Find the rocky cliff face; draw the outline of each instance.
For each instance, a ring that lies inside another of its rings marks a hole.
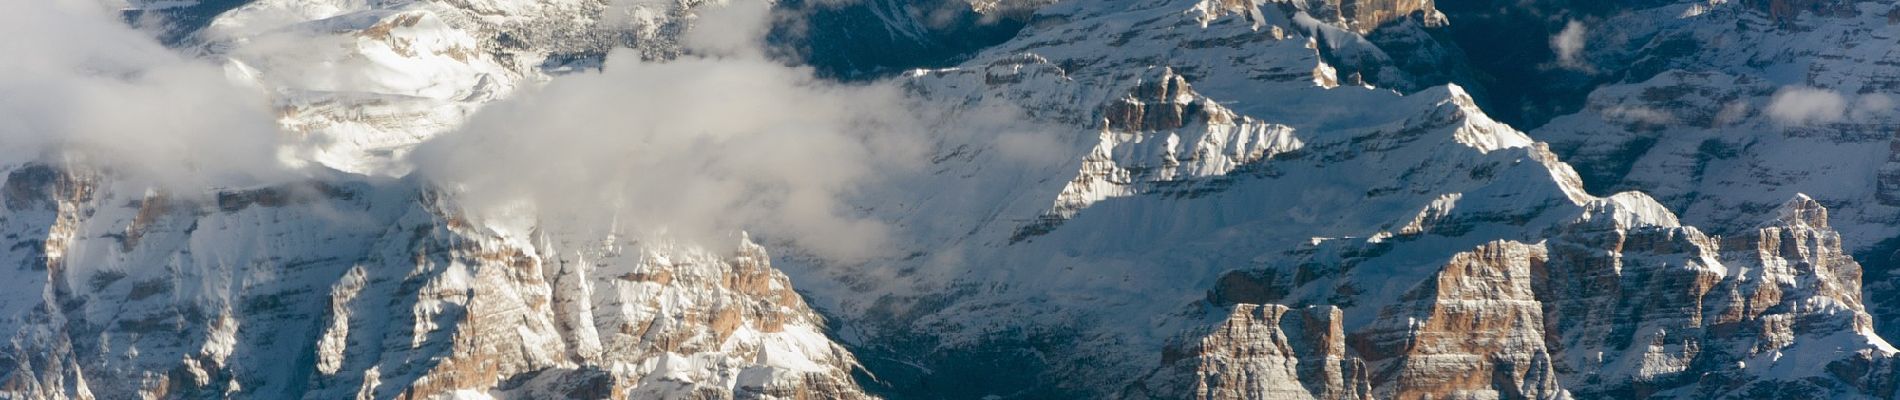
[[[125,187],[100,175],[42,165],[8,170],[4,222],[9,228],[6,262],[18,271],[5,300],[9,325],[17,327],[5,356],[6,395],[27,398],[430,398],[491,394],[540,398],[864,398],[848,376],[854,358],[824,337],[821,319],[807,307],[758,246],[744,240],[735,254],[609,237],[604,240],[503,233],[470,224],[448,200],[392,182],[335,181],[227,192],[203,199],[162,194],[126,195]]]
[[[1364,360],[1348,355],[1339,309],[1335,307],[1290,308],[1283,305],[1236,305],[1225,320],[1214,326],[1200,338],[1189,338],[1179,347],[1169,347],[1164,354],[1160,376],[1150,377],[1163,388],[1178,389],[1192,387],[1189,393],[1150,393],[1145,386],[1133,387],[1133,393],[1166,398],[1184,395],[1204,399],[1373,399]]]
[[[981,156],[946,157],[936,187],[982,186],[985,180],[1062,182],[1001,210],[1006,221],[945,238],[951,248],[917,248],[920,269],[945,252],[982,272],[919,273],[927,297],[872,286],[881,303],[915,304],[899,314],[815,291],[828,310],[922,324],[933,332],[864,325],[865,344],[926,335],[936,346],[875,353],[949,371],[961,363],[915,353],[1001,346],[1033,349],[1040,355],[1024,369],[1055,383],[990,392],[1150,398],[1316,397],[1480,398],[1757,397],[1773,393],[1878,396],[1876,363],[1894,352],[1873,330],[1852,263],[1814,200],[1804,197],[1735,212],[1746,228],[1710,234],[1679,219],[1668,204],[1637,192],[1601,197],[1553,149],[1490,119],[1460,87],[1433,88],[1404,96],[1359,88],[1333,65],[1345,51],[1377,54],[1347,26],[1323,23],[1309,9],[1197,1],[1101,9],[1070,4],[1047,7],[1022,35],[958,67],[910,74],[917,92],[958,102],[1005,100],[1074,127],[1075,170],[999,172]],[[991,143],[946,144],[946,155],[997,151]],[[852,267],[797,265],[793,275],[823,277]],[[967,317],[974,310],[1032,316],[1032,323]],[[955,213],[958,207],[922,201],[934,213]],[[1146,301],[1127,302],[1124,293],[1139,293]],[[1034,195],[1057,201],[1034,205]],[[957,382],[952,374],[925,375]]]
[[[764,249],[742,235],[731,250],[646,237],[472,218],[452,195],[420,180],[380,178],[406,173],[397,161],[412,145],[455,127],[481,105],[585,64],[585,54],[625,44],[654,59],[677,54],[678,17],[698,2],[617,4],[601,2],[256,2],[245,3],[212,19],[189,43],[225,62],[229,76],[271,94],[281,124],[311,151],[285,156],[317,167],[309,182],[201,193],[164,193],[83,164],[31,163],[0,166],[5,178],[0,224],[7,228],[0,263],[17,269],[0,313],[14,333],[4,356],[1,396],[23,398],[573,398],[766,399],[867,397],[850,378],[856,358],[826,337],[824,322],[792,288]],[[653,17],[612,22],[614,12]]]
[[[1316,19],[1336,24],[1361,34],[1365,34],[1387,23],[1415,14],[1419,14],[1436,23],[1442,22],[1443,18],[1435,8],[1433,0],[1320,0],[1300,2],[1283,2],[1287,4],[1296,4]]]
[[[1170,69],[1164,68],[1137,84],[1127,96],[1115,100],[1102,109],[1104,124],[1099,144],[1084,157],[1081,171],[1062,191],[1051,210],[1036,224],[1026,226],[1011,240],[1022,240],[1052,229],[1080,210],[1106,198],[1150,194],[1191,197],[1218,190],[1226,184],[1226,176],[1237,170],[1298,149],[1302,145],[1288,126],[1266,123],[1238,115],[1194,91],[1186,79]]]
[[[625,46],[650,59],[669,59],[682,51],[678,41],[690,9],[705,2],[566,0],[543,2],[497,1],[442,1],[386,2],[256,0],[220,14],[194,35],[200,51],[228,59],[226,69],[271,94],[281,124],[307,142],[308,152],[299,158],[335,169],[367,175],[400,175],[405,167],[395,161],[416,144],[453,129],[483,105],[510,96],[516,89],[545,82],[551,75],[598,69],[608,50]]]
[[[1403,398],[1501,397],[1505,398],[1712,397],[1755,398],[1780,393],[1881,395],[1886,390],[1866,383],[1886,379],[1885,373],[1855,366],[1894,355],[1895,350],[1875,334],[1856,283],[1861,267],[1840,252],[1838,235],[1827,229],[1825,208],[1801,195],[1751,235],[1718,239],[1691,228],[1640,218],[1618,218],[1615,206],[1594,210],[1548,231],[1552,236],[1539,242],[1495,241],[1458,254],[1392,303],[1377,308],[1377,318],[1359,328],[1346,327],[1350,352],[1335,357],[1365,360],[1378,397]],[[1236,299],[1287,303],[1338,302],[1343,288],[1372,286],[1378,282],[1301,281],[1299,274],[1279,269],[1234,272],[1210,299],[1217,305]],[[1399,253],[1417,237],[1338,254]],[[1327,327],[1280,334],[1284,336],[1329,335]],[[1796,355],[1818,347],[1832,356],[1804,359]],[[1304,288],[1313,285],[1338,287],[1329,293]],[[1326,294],[1325,300],[1301,298],[1301,293]],[[1265,374],[1276,370],[1257,366],[1247,372]],[[1241,303],[1233,309],[1250,310],[1260,306]],[[1247,320],[1237,315],[1228,324]],[[1302,259],[1301,268],[1316,262]],[[1209,374],[1222,369],[1202,367]]]
[[[1514,242],[1492,242],[1471,252],[1457,254],[1433,277],[1401,296],[1398,302],[1383,309],[1379,320],[1356,337],[1355,346],[1379,368],[1375,374],[1384,398],[1417,399],[1464,396],[1526,398],[1560,398],[1564,393],[1556,381],[1548,345],[1537,339],[1544,336],[1543,316],[1532,288],[1532,271],[1547,268],[1545,249]]]
[[[891,78],[920,104],[974,120],[986,106],[1020,110],[1033,133],[933,129],[925,169],[853,196],[853,211],[900,227],[885,254],[847,263],[808,256],[793,244],[770,250],[737,233],[730,250],[661,236],[592,231],[556,222],[474,218],[449,191],[405,174],[400,155],[492,101],[566,73],[598,68],[601,49],[630,45],[655,63],[674,56],[700,2],[252,2],[220,16],[201,33],[202,52],[229,58],[232,74],[274,95],[283,124],[315,145],[294,159],[335,169],[299,184],[164,194],[81,165],[35,163],[0,166],[0,263],[17,269],[0,300],[0,324],[15,332],[0,356],[0,393],[17,398],[651,398],[684,399],[931,398],[1321,399],[1894,397],[1897,351],[1879,336],[1892,275],[1852,258],[1891,236],[1890,160],[1884,47],[1859,43],[1889,37],[1888,4],[1829,2],[1700,2],[1641,7],[1612,21],[1635,33],[1586,35],[1585,61],[1633,61],[1630,81],[1597,88],[1582,111],[1528,133],[1492,119],[1476,97],[1428,67],[1458,54],[1427,29],[1449,23],[1430,1],[974,1],[950,16],[1005,15],[1023,24],[1011,37]],[[1774,106],[1795,85],[1832,92],[1848,109],[1818,116]],[[290,36],[318,39],[313,51],[279,51]],[[885,29],[924,21],[908,14],[880,22]],[[878,0],[867,11],[902,9]]]
[[[1633,61],[1629,80],[1596,88],[1581,112],[1557,118],[1531,133],[1578,163],[1591,187],[1614,190],[1642,188],[1681,213],[1686,221],[1729,236],[1752,232],[1756,215],[1775,209],[1790,192],[1806,193],[1833,209],[1832,227],[1842,233],[1844,250],[1870,264],[1866,291],[1870,303],[1884,303],[1890,290],[1894,209],[1887,181],[1896,114],[1891,101],[1897,93],[1893,56],[1874,44],[1900,35],[1888,16],[1894,6],[1878,2],[1746,2],[1742,4],[1676,4],[1633,12],[1605,23],[1626,28],[1613,35],[1591,36],[1596,49],[1586,53],[1603,63]],[[1872,306],[1882,331],[1896,325],[1888,307]],[[1764,9],[1776,3],[1802,10],[1798,18]]]

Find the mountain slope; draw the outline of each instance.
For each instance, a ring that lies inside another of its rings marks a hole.
[[[1619,15],[1629,37],[1591,37],[1590,49],[1620,39],[1639,51],[1591,50],[1591,63],[1630,62],[1656,75],[1598,88],[1583,109],[1527,134],[1488,116],[1473,93],[1428,68],[1460,54],[1431,35],[1450,21],[1430,1],[1228,0],[937,2],[955,12],[944,27],[884,0],[845,6],[881,17],[863,32],[821,23],[813,41],[867,34],[926,50],[891,61],[852,47],[806,57],[837,76],[877,76],[890,68],[959,60],[954,67],[911,70],[867,85],[898,85],[920,107],[939,111],[915,165],[846,195],[851,216],[890,224],[890,243],[865,259],[824,258],[796,238],[733,235],[713,244],[622,226],[611,204],[575,213],[613,226],[470,209],[462,186],[409,175],[408,151],[458,127],[484,106],[567,74],[603,68],[605,49],[627,46],[644,62],[663,63],[698,50],[682,45],[712,2],[491,1],[259,1],[222,13],[197,34],[194,51],[225,61],[231,76],[271,95],[283,125],[300,140],[285,157],[315,172],[303,182],[174,194],[84,164],[33,162],[0,165],[1,262],[19,274],[0,301],[0,322],[16,331],[0,361],[6,396],[29,398],[1131,398],[1635,398],[1894,397],[1896,350],[1875,331],[1889,277],[1848,257],[1888,237],[1880,174],[1883,114],[1774,112],[1793,83],[1874,99],[1886,53],[1849,39],[1891,30],[1872,2],[1688,2]],[[981,26],[984,17],[1005,17],[1022,28],[1005,39]],[[1795,155],[1837,153],[1847,168]],[[1773,45],[1722,46],[1732,34]],[[1852,170],[1862,181],[1822,178]]]
[[[855,359],[827,338],[822,320],[771,265],[769,253],[738,233],[727,246],[675,242],[662,237],[586,234],[587,230],[474,218],[450,192],[419,178],[383,178],[403,174],[402,152],[454,127],[483,104],[561,72],[565,65],[543,61],[605,43],[566,39],[631,36],[656,57],[673,52],[667,20],[635,21],[610,29],[552,24],[578,15],[600,19],[605,3],[429,2],[257,2],[221,14],[197,34],[198,52],[224,63],[230,77],[270,94],[282,125],[296,137],[286,157],[307,165],[308,181],[179,193],[123,173],[76,162],[4,163],[4,264],[17,269],[0,316],[14,332],[4,357],[4,396],[26,398],[477,398],[487,396],[551,398],[864,398],[851,377]],[[618,9],[679,13],[692,4],[653,3]]]
[[[769,264],[764,250],[745,241],[736,254],[718,254],[683,246],[626,239],[588,240],[470,226],[447,201],[410,183],[343,180],[225,192],[210,198],[123,194],[128,187],[86,172],[27,165],[8,171],[5,221],[10,236],[6,260],[21,273],[5,301],[9,325],[18,327],[7,353],[7,393],[30,398],[211,397],[420,398],[493,392],[543,398],[862,397],[847,377],[853,358],[824,337],[822,323]]]
[[[1890,148],[1896,119],[1893,56],[1884,44],[1896,36],[1893,5],[1881,2],[1809,2],[1681,3],[1634,12],[1607,22],[1626,28],[1592,39],[1594,59],[1603,64],[1628,63],[1633,66],[1624,81],[1595,89],[1581,112],[1557,118],[1532,134],[1551,142],[1556,150],[1579,162],[1592,188],[1642,188],[1683,214],[1685,220],[1724,234],[1748,231],[1756,221],[1752,216],[1773,208],[1790,193],[1807,193],[1834,209],[1834,226],[1844,234],[1844,247],[1870,264],[1867,298],[1885,304],[1892,297],[1892,238],[1897,237]],[[1899,325],[1889,305],[1875,308],[1883,331]]]
[[[1721,245],[1641,193],[1591,196],[1578,173],[1533,139],[1487,117],[1460,87],[1438,87],[1407,95],[1350,85],[1330,62],[1343,53],[1379,51],[1348,28],[1313,17],[1314,3],[1171,2],[1061,3],[1041,9],[1017,38],[979,54],[961,67],[910,73],[911,87],[923,96],[979,109],[1000,100],[1049,123],[1066,126],[1035,151],[1073,155],[1066,159],[1017,159],[1021,140],[947,137],[937,149],[935,175],[877,196],[866,207],[923,232],[906,258],[862,265],[784,264],[822,308],[844,320],[845,338],[897,397],[1238,397],[1299,391],[1317,397],[1518,396],[1548,398],[1687,393],[1748,397],[1753,389],[1865,394],[1857,375],[1809,377],[1780,371],[1884,359],[1893,351],[1874,333],[1859,300],[1858,268],[1834,244],[1794,255],[1723,253],[1732,248],[1778,248],[1770,238]],[[1584,315],[1577,304],[1631,304],[1659,294],[1681,298],[1677,313]],[[1759,314],[1794,289],[1756,286],[1760,280],[1827,279],[1835,289],[1797,296],[1787,304],[1839,304]],[[1544,333],[1620,320],[1614,342]],[[1718,372],[1723,360],[1750,360],[1723,385],[1683,382],[1681,377]],[[1849,356],[1798,361],[1750,358],[1784,349]],[[1600,277],[1600,286],[1565,288],[1545,272]],[[1767,277],[1745,276],[1755,265],[1815,265]],[[1716,289],[1775,294],[1730,304]],[[1826,320],[1787,328],[1732,329],[1795,319]],[[1667,355],[1668,348],[1705,346],[1740,349]],[[1244,380],[1237,376],[1296,377],[1300,383]],[[1286,348],[1270,359],[1241,349]],[[1771,208],[1755,214],[1756,221],[1776,221]],[[1459,332],[1474,330],[1487,336],[1461,340]],[[1824,228],[1800,237],[1835,237]],[[1718,321],[1699,316],[1739,310]],[[1405,321],[1439,321],[1439,325],[1411,326]]]

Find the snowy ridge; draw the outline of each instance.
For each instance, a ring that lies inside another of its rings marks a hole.
[[[880,257],[846,263],[811,256],[792,241],[767,247],[740,233],[731,249],[517,215],[472,215],[447,191],[404,175],[401,154],[490,102],[578,67],[601,46],[636,42],[640,56],[665,61],[698,1],[263,1],[223,14],[203,33],[207,55],[229,59],[229,73],[272,94],[283,123],[308,139],[295,158],[341,171],[290,185],[165,194],[77,165],[7,165],[0,187],[0,262],[21,272],[0,298],[0,323],[16,330],[0,359],[0,395],[29,398],[867,398],[871,392],[898,398],[1751,398],[1767,393],[1840,398],[1894,396],[1895,349],[1874,331],[1882,287],[1862,291],[1863,267],[1848,255],[1891,225],[1881,208],[1887,166],[1883,113],[1790,116],[1769,111],[1784,86],[1881,88],[1886,55],[1869,45],[1807,46],[1892,31],[1874,2],[1786,14],[1724,1],[1672,4],[1619,17],[1650,35],[1592,40],[1655,40],[1655,50],[1682,36],[1713,44],[1739,33],[1766,46],[1714,46],[1679,58],[1600,51],[1591,60],[1635,60],[1670,72],[1600,90],[1586,109],[1527,135],[1486,115],[1465,88],[1449,84],[1402,93],[1373,85],[1420,83],[1365,35],[1381,27],[1418,30],[1449,22],[1426,1],[1227,1],[1207,0],[971,1],[981,13],[1034,15],[1016,39],[981,51],[957,67],[912,71],[894,79],[919,101],[975,121],[987,106],[1018,109],[1046,132],[933,131],[925,171],[853,195],[853,211],[900,228]],[[1847,156],[1844,168],[1791,155],[1824,151]],[[1870,186],[1818,178],[1832,171],[1857,171]],[[1623,152],[1655,146],[1618,169]],[[290,52],[283,38],[315,37]]]
[[[305,138],[296,159],[358,174],[401,176],[409,171],[397,160],[416,144],[457,127],[484,104],[506,97],[520,87],[536,85],[575,66],[577,55],[600,54],[623,43],[638,43],[638,52],[649,57],[667,58],[680,52],[676,39],[688,10],[702,2],[612,2],[588,0],[533,2],[502,0],[462,2],[412,1],[292,1],[260,0],[221,14],[197,35],[212,56],[227,58],[231,73],[271,93],[282,124]]]
[[[291,2],[258,2],[236,9],[215,20],[200,36],[218,39],[210,45],[231,57],[230,67],[274,95],[282,125],[313,139],[311,160],[336,169],[362,173],[378,173],[395,151],[452,128],[484,102],[506,94],[528,75],[496,61],[469,31],[450,25],[438,10],[415,5],[404,9],[352,9],[365,5]]]
[[[1641,353],[1643,347],[1546,337],[1544,324],[1600,317],[1562,307],[1652,296],[1703,296],[1710,287],[1769,279],[1737,277],[1757,265],[1805,264],[1815,268],[1771,273],[1772,278],[1848,282],[1859,267],[1824,250],[1791,254],[1724,253],[1729,250],[1775,248],[1767,238],[1725,245],[1683,222],[1663,203],[1636,191],[1605,197],[1590,195],[1580,174],[1541,143],[1484,115],[1461,87],[1438,87],[1407,94],[1340,84],[1319,45],[1357,42],[1306,36],[1351,33],[1297,25],[1316,18],[1297,8],[1226,3],[1130,1],[1112,5],[1063,3],[1040,9],[1041,23],[957,68],[908,74],[914,92],[957,105],[1009,100],[1033,116],[1073,126],[1065,141],[1079,157],[1019,167],[989,156],[997,143],[950,141],[939,146],[939,172],[868,206],[914,226],[931,227],[917,243],[949,244],[905,249],[895,277],[877,273],[887,267],[790,263],[785,267],[826,311],[844,317],[847,341],[884,376],[965,374],[968,367],[939,355],[1035,343],[1033,361],[1008,357],[992,362],[1019,363],[1045,382],[965,393],[972,396],[1156,398],[1246,396],[1218,377],[1249,373],[1211,357],[1237,349],[1209,347],[1206,326],[1241,329],[1278,324],[1287,338],[1316,333],[1285,331],[1285,323],[1236,320],[1249,305],[1340,306],[1340,335],[1339,369],[1293,373],[1315,397],[1514,396],[1553,398],[1624,391],[1689,374],[1686,363],[1750,357],[1781,346],[1837,346],[1843,353],[1885,355],[1849,289],[1807,291],[1797,285],[1724,290],[1788,293],[1789,303],[1843,304],[1832,311],[1742,312],[1723,324],[1799,320],[1828,321],[1772,329],[1773,345],[1732,353],[1634,355],[1584,360],[1592,351]],[[1650,273],[1684,274],[1700,284],[1633,286],[1631,296],[1543,302],[1563,280],[1533,275],[1560,262],[1580,276],[1646,276]],[[1625,314],[1622,318],[1666,331],[1709,329],[1705,336],[1647,336],[1669,346],[1751,341],[1695,319]],[[1473,319],[1496,322],[1477,328],[1505,348],[1475,343],[1410,355],[1387,346],[1457,339],[1420,329],[1451,329]],[[1850,357],[1738,368],[1734,384],[1812,389],[1779,369],[1849,361]],[[1452,368],[1474,358],[1512,360],[1505,390],[1439,384],[1489,372]],[[1190,151],[1190,143],[1242,143],[1217,132],[1245,131],[1245,121],[1275,133],[1266,152]],[[971,208],[968,197],[936,194],[1003,186],[1018,187]],[[1470,280],[1515,289],[1432,290]],[[1347,373],[1354,358],[1367,363],[1363,380]],[[1814,389],[1857,394],[1850,384]],[[1439,323],[1438,328],[1408,325],[1408,318]],[[1775,221],[1773,213],[1759,213],[1755,221]],[[1680,304],[1694,316],[1697,300]],[[1313,360],[1305,353],[1280,360]]]
[[[1891,3],[1871,1],[1798,2],[1697,2],[1680,2],[1629,13],[1604,22],[1622,27],[1617,35],[1591,35],[1587,59],[1603,65],[1630,62],[1636,66],[1629,80],[1596,88],[1580,112],[1557,118],[1532,132],[1582,167],[1593,186],[1608,190],[1641,188],[1680,213],[1684,221],[1724,235],[1750,231],[1762,222],[1758,216],[1776,210],[1793,192],[1809,195],[1832,210],[1830,228],[1841,231],[1845,251],[1882,262],[1869,268],[1868,294],[1883,331],[1895,326],[1895,308],[1885,300],[1895,285],[1888,270],[1896,208],[1893,142],[1900,71],[1886,43],[1900,36],[1893,23],[1896,9]]]
[[[11,224],[48,223],[41,238],[21,237],[17,243],[55,243],[57,256],[35,247],[12,245],[6,261],[47,278],[21,281],[4,304],[14,310],[8,323],[21,327],[10,350],[22,363],[7,375],[11,394],[30,397],[85,397],[90,396],[376,398],[487,394],[550,398],[690,398],[716,393],[764,398],[862,397],[846,375],[855,361],[823,335],[821,323],[770,264],[764,249],[744,241],[736,255],[622,239],[600,242],[545,236],[526,249],[456,216],[444,201],[401,182],[338,182],[221,193],[211,200],[154,197],[125,204],[119,187],[92,176],[35,166],[8,171],[9,207],[0,218]],[[64,367],[47,369],[35,365],[50,362]]]
[[[1184,78],[1164,67],[1158,74],[1138,85],[1134,92],[1108,106],[1100,143],[1084,159],[1081,173],[1064,188],[1048,218],[1063,219],[1095,202],[1108,198],[1135,195],[1156,191],[1164,185],[1180,186],[1196,179],[1224,176],[1243,166],[1264,161],[1278,155],[1297,150],[1302,146],[1289,127],[1263,123],[1237,115],[1193,91]],[[1193,188],[1171,190],[1191,193]]]
[[[16,266],[24,276],[0,303],[6,325],[17,327],[6,357],[4,396],[30,398],[506,398],[866,398],[850,377],[855,358],[826,337],[822,321],[774,268],[765,250],[741,236],[734,252],[718,251],[656,237],[633,238],[503,219],[472,220],[452,199],[416,178],[382,178],[408,173],[399,160],[407,148],[458,125],[481,105],[548,78],[544,60],[637,36],[648,56],[676,52],[677,19],[688,3],[633,4],[619,9],[635,20],[611,22],[603,2],[299,2],[257,1],[222,14],[198,35],[207,56],[225,61],[230,76],[269,93],[283,125],[303,140],[286,161],[320,164],[310,182],[203,193],[161,193],[79,164],[4,166],[6,246],[0,264]]]

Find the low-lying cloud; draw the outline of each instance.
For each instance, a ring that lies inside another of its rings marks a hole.
[[[1841,120],[1847,111],[1848,102],[1844,96],[1831,90],[1806,87],[1790,87],[1779,90],[1771,99],[1764,112],[1778,124],[1793,126],[1835,122]]]
[[[611,53],[603,70],[563,76],[483,108],[458,129],[420,144],[406,159],[427,181],[447,189],[475,218],[528,218],[581,234],[641,234],[714,246],[733,243],[736,232],[744,231],[833,260],[851,260],[882,255],[905,235],[861,206],[866,192],[891,190],[887,182],[926,175],[933,147],[947,140],[965,144],[989,140],[1000,146],[994,162],[1034,164],[1064,153],[1065,142],[1018,124],[1020,115],[1006,107],[975,107],[951,112],[922,106],[897,82],[846,84],[818,78],[809,67],[788,66],[768,56],[762,39],[775,16],[767,1],[736,1],[726,6],[703,6],[680,42],[685,55],[669,61],[650,61],[630,49]],[[264,89],[245,86],[215,62],[183,55],[130,27],[94,2],[25,2],[0,15],[0,52],[23,55],[0,65],[0,166],[75,160],[178,192],[269,183],[297,175],[298,151],[279,126]],[[953,118],[959,131],[926,133]]]
[[[1613,121],[1629,123],[1637,123],[1651,125],[1667,125],[1675,123],[1676,119],[1674,115],[1665,110],[1650,107],[1630,106],[1619,106],[1611,107],[1603,111],[1604,116]]]
[[[924,156],[923,119],[901,88],[893,84],[847,85],[821,80],[808,68],[785,66],[766,57],[761,45],[770,10],[764,2],[736,2],[723,8],[703,9],[683,42],[688,55],[666,62],[643,61],[634,51],[613,51],[601,72],[568,75],[485,108],[461,128],[422,145],[411,155],[420,173],[456,191],[473,212],[532,213],[541,221],[600,222],[703,243],[724,243],[738,229],[793,242],[813,253],[830,258],[849,259],[874,255],[890,240],[891,228],[852,209],[847,201],[864,186],[915,167]]]
[[[1564,29],[1550,39],[1551,47],[1557,56],[1559,65],[1565,68],[1588,71],[1593,68],[1584,60],[1583,53],[1587,38],[1588,30],[1582,22],[1572,20],[1568,22]]]
[[[1763,112],[1776,124],[1784,126],[1804,126],[1844,122],[1862,122],[1893,117],[1896,112],[1894,98],[1876,93],[1852,96],[1828,89],[1800,86],[1789,86],[1778,90],[1770,99]]]
[[[262,92],[233,84],[221,68],[205,60],[192,59],[165,47],[148,34],[132,29],[95,1],[29,1],[11,5],[0,16],[0,54],[10,55],[0,66],[0,144],[0,165],[75,161],[102,168],[129,179],[145,180],[164,188],[185,191],[212,186],[244,185],[280,177],[288,172],[278,157],[281,135]]]
[[[1896,112],[1896,104],[1893,98],[1883,94],[1873,93],[1859,96],[1856,100],[1853,108],[1848,114],[1851,119],[1860,120],[1866,120],[1891,116]]]

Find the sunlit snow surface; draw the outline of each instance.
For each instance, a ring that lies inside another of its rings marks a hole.
[[[1680,194],[1588,193],[1584,178],[1537,140],[1578,139],[1608,111],[1562,118],[1532,137],[1486,117],[1462,87],[1440,86],[1404,95],[1342,78],[1320,53],[1378,53],[1355,33],[1292,7],[1250,7],[1215,1],[1070,1],[1044,7],[1022,35],[952,68],[914,71],[895,78],[916,95],[952,111],[1004,103],[1053,128],[1026,136],[963,134],[936,136],[926,170],[852,198],[860,212],[898,227],[894,246],[870,261],[836,262],[807,255],[793,238],[761,238],[772,256],[745,236],[714,247],[643,236],[591,236],[552,222],[464,219],[453,203],[406,174],[400,157],[409,147],[452,129],[484,104],[549,79],[540,69],[553,49],[497,45],[497,33],[519,26],[587,25],[590,2],[307,2],[266,0],[227,13],[203,32],[210,54],[228,58],[228,73],[273,95],[280,121],[300,138],[301,160],[343,171],[308,184],[232,191],[208,198],[164,198],[90,177],[10,166],[2,259],[27,271],[0,300],[0,316],[17,330],[12,351],[37,364],[23,380],[33,393],[154,393],[174,387],[261,397],[384,398],[414,389],[454,398],[538,397],[585,387],[596,374],[623,378],[634,398],[678,398],[709,388],[722,393],[757,393],[791,384],[841,383],[858,359],[886,377],[936,373],[1029,378],[988,387],[941,388],[951,395],[1111,394],[1160,370],[1161,349],[1225,316],[1208,294],[1225,272],[1281,269],[1360,258],[1358,267],[1282,296],[1289,303],[1332,304],[1342,282],[1358,290],[1342,302],[1345,332],[1365,332],[1460,253],[1500,239],[1536,246],[1564,245],[1568,228],[1593,225],[1695,238],[1703,221],[1729,229],[1788,221],[1777,207],[1802,192],[1830,193],[1825,171],[1791,174],[1784,190],[1734,190],[1746,207],[1681,201]],[[1872,332],[1847,322],[1830,331],[1793,331],[1785,346],[1738,363],[1748,374],[1785,379],[1819,376],[1838,353],[1894,351]],[[1632,254],[1626,265],[1809,283],[1773,258],[1759,265],[1710,254]],[[1666,344],[1622,354],[1569,357],[1614,379],[1658,376],[1687,368]],[[1798,310],[1855,323],[1862,310],[1833,298],[1803,291]],[[1849,153],[1848,162],[1878,163],[1876,151],[1831,142],[1790,147],[1792,151]],[[1747,101],[1759,102],[1799,68],[1770,68]],[[1686,19],[1732,15],[1724,2],[1665,12]],[[1846,237],[1876,229],[1860,211],[1846,211]],[[1666,75],[1644,84],[1712,81],[1704,76]],[[1653,171],[1654,186],[1669,190],[1706,181],[1669,182]],[[633,15],[653,27],[672,15],[650,11]],[[1178,105],[1185,119],[1148,119]],[[1144,117],[1131,119],[1118,104],[1144,106]],[[1159,83],[1169,88],[1157,99],[1143,88]],[[1760,156],[1773,166],[1797,158]]]

